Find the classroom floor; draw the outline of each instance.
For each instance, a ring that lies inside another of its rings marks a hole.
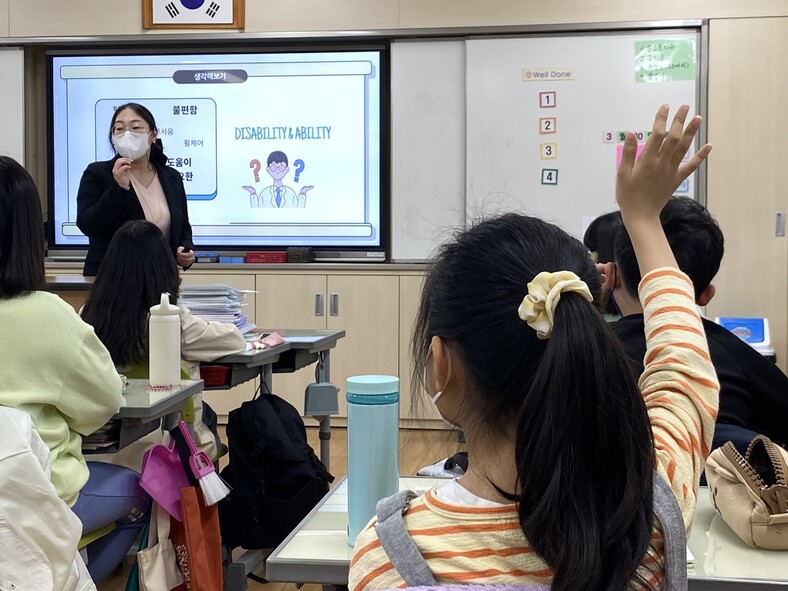
[[[415,474],[419,468],[454,454],[464,448],[464,444],[458,443],[458,433],[444,430],[412,430],[400,429],[400,474]],[[347,432],[345,428],[333,428],[331,432],[330,463],[331,473],[338,479],[347,472]],[[108,580],[99,587],[99,591],[124,591],[126,579],[131,563],[130,557],[123,566]],[[298,591],[294,584],[273,583],[263,584],[248,580],[247,591]],[[310,445],[319,453],[318,431],[316,427],[308,427],[307,432]],[[299,588],[303,591],[322,591],[321,585],[307,585]],[[222,432],[223,440],[227,440]]]

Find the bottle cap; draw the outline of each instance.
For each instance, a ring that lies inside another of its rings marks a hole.
[[[347,390],[356,394],[367,395],[379,395],[399,392],[399,378],[395,376],[383,375],[361,375],[348,377],[346,381]]]
[[[346,384],[347,400],[353,402],[364,404],[385,404],[395,402],[399,399],[399,378],[395,376],[381,375],[362,375],[347,377]]]
[[[170,293],[161,293],[161,298],[160,303],[151,307],[150,312],[151,315],[171,315],[179,313],[179,309],[177,306],[170,303],[169,298]]]

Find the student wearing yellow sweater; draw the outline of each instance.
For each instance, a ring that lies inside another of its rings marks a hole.
[[[96,582],[100,582],[122,559],[143,524],[149,501],[138,485],[138,473],[116,466],[99,466],[97,470],[89,469],[81,450],[82,436],[94,432],[116,414],[123,402],[121,382],[108,352],[90,327],[81,320],[71,307],[54,295],[39,290],[44,286],[44,237],[39,195],[31,177],[16,161],[0,156],[0,405],[28,412],[51,455],[51,480],[58,495],[82,521],[85,533],[114,522],[119,525],[116,530],[88,547],[88,570]]]
[[[679,532],[690,525],[700,476],[714,429],[718,388],[689,279],[679,271],[660,225],[659,213],[679,183],[698,167],[711,149],[707,145],[681,164],[701,121],[695,117],[685,126],[688,108],[681,107],[667,133],[667,106],[661,107],[642,156],[635,162],[636,139],[628,133],[617,180],[617,198],[644,277],[639,289],[645,312],[648,348],[644,373],[636,383],[622,349],[591,300],[600,290],[600,281],[583,245],[554,226],[533,218],[511,214],[477,224],[443,248],[426,280],[413,338],[414,378],[422,380],[443,418],[465,430],[470,467],[463,477],[410,502],[403,515],[404,527],[437,584],[541,584],[556,590],[662,589],[672,568],[665,563],[663,537],[672,531],[655,518],[659,488],[676,508]],[[349,576],[350,591],[397,588],[408,583],[391,561],[396,547],[380,543],[386,526],[374,520],[356,540]]]

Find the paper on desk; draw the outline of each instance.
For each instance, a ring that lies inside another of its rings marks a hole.
[[[690,550],[688,546],[686,549],[687,560],[687,564],[692,566],[695,562],[695,558],[691,551]]]

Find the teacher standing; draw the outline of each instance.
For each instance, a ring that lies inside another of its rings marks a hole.
[[[186,195],[181,174],[167,164],[168,160],[157,137],[157,127],[152,113],[145,106],[135,103],[127,103],[117,108],[111,121],[109,139],[116,153],[112,160],[91,163],[83,173],[77,196],[77,226],[90,240],[83,271],[84,276],[95,276],[114,234],[127,220],[147,220],[158,226],[167,239],[178,264],[185,270],[193,264],[195,259],[191,225],[188,218]]]

